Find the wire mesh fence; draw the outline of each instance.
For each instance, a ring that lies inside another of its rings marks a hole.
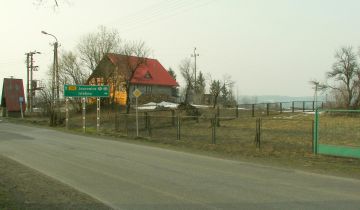
[[[360,147],[360,110],[352,111],[347,110],[343,111],[334,111],[330,110],[321,112],[320,111],[319,120],[318,138],[320,144],[324,144],[344,146],[349,146]]]
[[[287,114],[267,117],[266,115],[262,117],[260,131],[257,126],[257,118],[246,116],[236,113],[236,109],[222,109],[202,110],[200,116],[188,116],[183,112],[176,110],[150,111],[142,111],[138,113],[138,120],[133,112],[129,114],[121,113],[111,109],[102,109],[100,113],[100,128],[98,132],[103,133],[110,133],[117,136],[126,136],[132,138],[139,137],[148,139],[152,141],[177,143],[178,142],[194,145],[200,147],[212,145],[216,145],[227,151],[234,152],[250,152],[259,149],[265,152],[274,153],[278,152],[299,153],[312,152],[313,120],[282,119]],[[86,120],[86,132],[97,132],[97,118],[96,111],[91,107],[87,107]],[[80,112],[72,112],[69,118],[69,130],[82,130],[83,119]],[[256,140],[257,135],[262,137],[258,139],[262,143],[258,146]]]
[[[275,151],[285,151],[290,153],[294,153],[298,152],[303,153],[311,153],[313,146],[313,120],[304,119],[300,120],[288,119],[262,119],[262,127],[261,132],[262,136],[261,143],[263,148]]]
[[[137,119],[133,109],[130,114],[125,114],[123,108],[117,107],[102,107],[97,115],[97,105],[87,105],[86,108],[85,120],[83,117],[81,104],[77,103],[69,110],[68,129],[77,131],[94,132],[109,134],[116,136],[126,136],[132,138],[138,137],[147,139],[152,141],[163,142],[191,144],[197,147],[207,147],[211,144],[228,152],[252,152],[259,149],[265,152],[274,153],[281,152],[296,153],[303,153],[312,152],[313,122],[311,118],[307,119],[298,119],[286,118],[295,112],[296,106],[301,105],[303,109],[310,109],[314,103],[301,102],[303,103],[290,102],[286,103],[278,103],[244,104],[229,108],[198,107],[199,113],[194,116],[189,116],[186,110],[169,109],[151,110],[139,110]]]

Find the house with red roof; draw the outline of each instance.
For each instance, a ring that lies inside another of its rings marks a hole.
[[[151,101],[157,102],[164,101],[176,101],[176,96],[173,90],[179,85],[176,81],[161,64],[157,59],[145,58],[133,56],[128,56],[119,54],[107,53],[90,76],[87,83],[95,85],[110,85],[110,96],[114,102],[125,105],[127,97],[126,91],[127,83],[129,83],[129,98],[130,100],[134,99],[133,92],[136,89],[140,90],[142,93],[138,100],[144,103]]]

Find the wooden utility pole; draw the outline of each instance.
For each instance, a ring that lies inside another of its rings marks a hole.
[[[29,104],[30,99],[30,95],[29,80],[30,69],[29,60],[29,53],[25,53],[26,57],[27,57],[26,60],[27,76],[27,85],[26,83],[27,87],[26,89],[27,97],[26,103],[27,107],[27,110],[30,110],[30,102]]]
[[[194,57],[194,71],[195,75],[194,79],[195,77],[194,82],[194,87],[196,87],[196,82],[197,72],[196,74],[197,66],[197,57],[200,55],[196,53],[196,46],[194,49],[194,53],[190,55],[192,56],[190,57]]]
[[[34,89],[33,84],[33,69],[34,67],[33,62],[34,62],[33,57],[34,52],[30,52],[30,97],[29,104],[30,108],[29,111],[32,112],[33,110],[33,93]]]
[[[35,50],[36,51],[31,51],[28,53],[26,53],[27,59],[27,103],[28,111],[31,112],[33,111],[34,97],[36,88],[34,87],[33,72],[33,71],[37,71],[37,66],[34,65],[34,61],[33,56],[35,54],[40,54],[40,52],[38,52]]]

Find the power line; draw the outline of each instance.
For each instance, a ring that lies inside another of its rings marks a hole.
[[[173,5],[168,5],[171,7],[159,9],[151,14],[147,15],[148,16],[141,17],[136,21],[130,21],[124,24],[120,25],[121,26],[125,28],[125,29],[119,31],[130,31],[138,29],[143,27],[143,25],[147,25],[156,22],[166,20],[172,17],[173,17],[190,10],[205,6],[215,1],[216,0],[209,0],[211,1],[201,2],[199,3],[198,1],[189,3],[183,1],[179,4]],[[167,12],[163,12],[164,9]],[[131,27],[126,27],[128,25]]]
[[[200,4],[199,6],[198,2],[192,2],[191,4],[177,5],[179,6],[175,7],[165,10],[169,11],[168,13],[164,12],[166,13],[161,12],[153,14],[152,16],[148,17],[143,21],[136,22],[133,24],[130,25],[132,26],[128,28],[127,31],[131,31],[143,27],[143,25],[147,25],[160,21],[167,20],[172,17],[176,16],[185,12],[205,5],[206,4]],[[205,3],[208,4],[209,2]]]
[[[129,15],[119,18],[118,18],[114,21],[109,22],[111,23],[115,23],[123,25],[121,26],[131,25],[137,22],[148,19],[150,15],[151,16],[156,15],[170,9],[175,6],[175,7],[185,3],[187,2],[183,0],[176,0],[169,3],[165,3],[169,0],[165,0],[157,4],[152,5],[144,8],[132,13]],[[142,15],[146,14],[146,16]]]
[[[21,64],[19,63],[23,64],[24,62],[24,60],[21,60],[21,61],[18,59],[10,59],[12,60],[4,61],[0,61],[0,65],[4,65],[15,64]]]

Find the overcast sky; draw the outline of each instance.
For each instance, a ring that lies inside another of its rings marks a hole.
[[[42,29],[57,36],[61,45],[60,50],[73,50],[81,37],[87,33],[96,31],[99,25],[117,29],[124,40],[143,40],[152,50],[151,57],[159,60],[165,68],[172,67],[180,77],[178,67],[181,60],[190,56],[195,46],[200,55],[197,61],[199,70],[221,80],[224,74],[230,75],[236,83],[239,95],[267,95],[310,96],[314,94],[308,81],[312,79],[325,80],[325,72],[331,70],[335,51],[341,47],[350,45],[357,49],[360,45],[360,1],[356,0],[216,0],[101,0],[58,0],[60,4],[58,9],[54,10],[50,4],[38,6],[34,4],[35,0],[0,0],[1,37],[0,42],[0,92],[3,78],[12,76],[26,80],[25,53],[34,49],[43,53],[34,57],[41,70],[35,74],[35,79],[42,79],[52,61],[52,37],[41,34]]]

